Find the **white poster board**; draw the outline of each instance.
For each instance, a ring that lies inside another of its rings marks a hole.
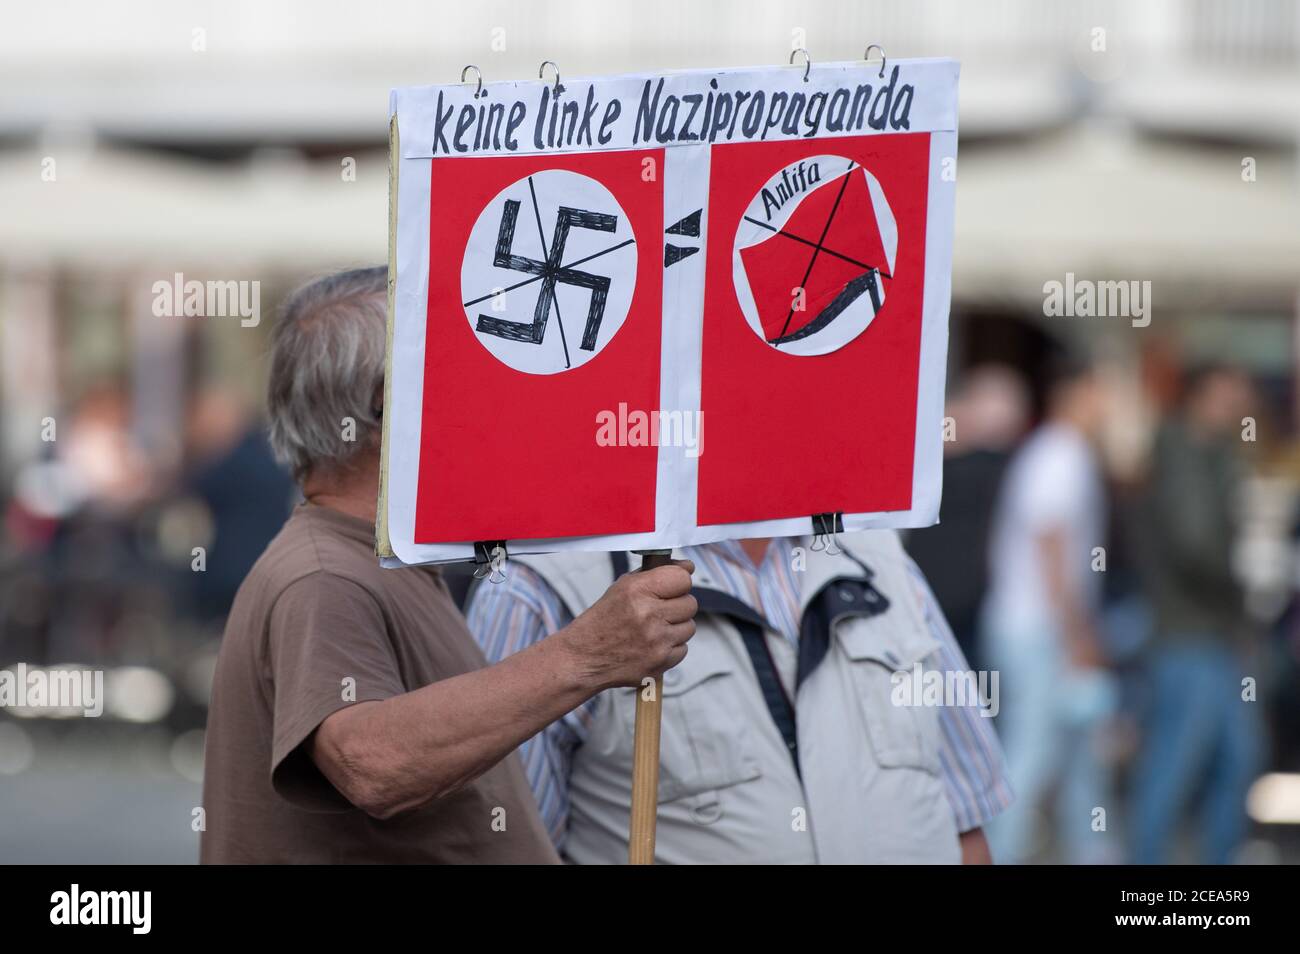
[[[391,563],[471,560],[475,545],[503,541],[512,553],[671,548],[723,539],[930,525],[938,515],[957,136],[957,64],[949,59],[889,62],[676,72],[550,81],[403,88],[393,91],[389,350],[378,549]]]

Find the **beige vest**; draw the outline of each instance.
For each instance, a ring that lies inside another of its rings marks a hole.
[[[891,675],[929,657],[939,645],[930,632],[897,535],[889,530],[836,536],[836,543],[871,568],[873,585],[891,601],[885,613],[870,616],[854,604],[853,587],[836,581],[862,581],[867,575],[848,555],[807,550],[801,581],[801,617],[814,599],[844,600],[845,611],[833,613],[831,648],[794,697],[801,777],[765,703],[752,664],[737,628],[724,616],[702,613],[685,661],[665,674],[656,863],[957,863],[960,859],[958,835],[939,769],[939,709],[891,705]],[[569,784],[571,807],[565,854],[576,863],[626,862],[636,688],[601,693],[587,740],[575,752]],[[613,574],[609,555],[577,553],[517,558],[541,575],[575,615],[590,606],[607,589]],[[764,634],[788,689],[793,685],[794,650],[779,633]],[[714,584],[698,569],[694,585],[708,590]]]

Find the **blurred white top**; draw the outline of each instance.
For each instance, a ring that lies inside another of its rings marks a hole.
[[[1094,547],[1105,546],[1106,506],[1104,491],[1094,453],[1083,435],[1069,426],[1050,424],[1040,427],[1024,443],[1007,470],[993,522],[990,543],[990,588],[985,607],[986,624],[1002,633],[1013,630],[1030,638],[1049,638],[1059,620],[1050,602],[1038,542],[1042,535],[1059,528],[1065,531],[1070,575],[1085,608],[1096,608],[1100,598],[1101,573],[1092,570]]]

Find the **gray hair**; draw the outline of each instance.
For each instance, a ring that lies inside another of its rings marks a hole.
[[[343,271],[314,280],[297,289],[285,303],[273,333],[270,377],[268,386],[269,438],[277,459],[290,468],[299,482],[314,469],[335,470],[345,467],[358,450],[375,445],[382,413],[376,406],[376,393],[382,389],[385,369],[387,267],[380,266]],[[344,436],[350,418],[353,433]]]

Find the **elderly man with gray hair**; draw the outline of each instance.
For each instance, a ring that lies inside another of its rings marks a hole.
[[[373,551],[384,374],[386,269],[371,268],[338,273],[309,284],[290,297],[274,333],[269,393],[270,437],[278,456],[292,468],[305,498],[250,572],[232,606],[214,679],[207,736],[201,859],[206,863],[452,862],[551,863],[558,861],[514,751],[525,740],[607,688],[633,685],[684,658],[696,608],[687,561],[623,577],[574,622],[520,654],[488,667],[435,567],[381,569]]]

